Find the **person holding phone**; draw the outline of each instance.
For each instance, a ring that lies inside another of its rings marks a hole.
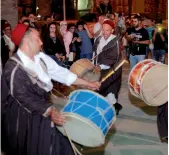
[[[141,27],[141,17],[137,15],[133,18],[133,26],[127,34],[127,39],[130,43],[130,57],[129,55],[130,63],[130,69],[131,69],[139,62],[145,59],[146,55],[146,49],[150,42],[149,40],[149,36],[147,31],[146,29]]]
[[[168,37],[167,39],[166,29],[159,24],[160,23],[162,22],[157,22],[157,26],[155,30],[153,31],[152,32],[152,40],[154,44],[153,57],[153,59],[162,63],[165,63],[165,59],[166,51],[168,49],[166,49],[168,42],[167,43]]]

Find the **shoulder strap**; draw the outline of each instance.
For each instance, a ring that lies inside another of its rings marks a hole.
[[[41,81],[38,77],[36,73],[29,69],[25,67],[24,66],[21,62],[22,61],[20,61],[16,58],[14,57],[9,58],[17,63],[17,68],[20,67],[28,74],[28,76],[34,85],[35,84],[36,84],[41,88],[45,90],[45,87],[47,87],[47,84]],[[12,84],[13,86],[13,79],[11,79],[11,85],[12,87],[10,88],[13,88]],[[16,70],[15,70],[13,74],[14,77],[14,74]],[[12,75],[11,78],[13,78]],[[44,63],[43,65],[45,66]]]
[[[40,64],[43,70],[47,73],[47,66],[45,62],[41,57],[40,60]]]

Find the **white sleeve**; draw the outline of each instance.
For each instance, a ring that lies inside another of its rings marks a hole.
[[[45,62],[46,66],[47,66],[48,74],[50,77],[52,79],[61,83],[63,83],[69,86],[74,83],[74,82],[77,78],[77,75],[71,72],[67,69],[60,66],[51,58],[45,54],[41,52],[40,54],[42,58]]]
[[[110,68],[111,67],[106,65],[100,64],[102,65],[99,65],[102,70],[105,70]]]

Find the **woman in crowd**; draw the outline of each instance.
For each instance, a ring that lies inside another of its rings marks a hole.
[[[64,45],[63,38],[59,31],[58,30],[55,22],[53,22],[48,25],[48,30],[47,34],[45,38],[43,38],[43,46],[45,53],[54,59],[58,64],[62,66],[64,65],[63,62],[64,62],[66,57],[66,53]]]
[[[15,50],[15,46],[11,39],[11,26],[8,22],[4,20],[3,22],[2,20],[1,31],[2,36],[1,39],[1,48],[2,52],[1,53],[2,65],[4,68],[4,66],[9,58],[10,57],[12,56]]]
[[[75,24],[71,23],[69,24],[68,25],[68,29],[73,35],[73,37],[70,47],[71,52],[75,53],[74,54],[74,61],[78,60],[79,58],[80,60],[80,50],[81,40],[78,34],[75,32],[76,28]]]
[[[72,33],[67,30],[67,22],[65,21],[61,21],[60,24],[60,31],[63,37],[65,47],[66,51],[66,57],[69,58],[70,50],[70,45],[72,41],[73,35]]]

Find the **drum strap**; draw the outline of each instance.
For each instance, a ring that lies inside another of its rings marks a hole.
[[[71,145],[75,155],[82,155],[73,143],[70,138],[67,132],[66,131],[65,127],[63,126],[64,131]]]
[[[46,91],[45,87],[49,87],[50,89],[50,86],[49,86],[45,83],[41,81],[38,77],[36,73],[28,68],[24,67],[24,66],[21,61],[14,57],[9,58],[17,63],[17,65],[16,66],[24,70],[25,71],[32,82],[33,84],[37,84],[38,86]],[[45,64],[42,64],[45,62],[41,62],[41,65],[44,67],[42,67],[45,72]],[[14,77],[13,73],[11,77],[11,79],[13,79],[13,75]],[[14,73],[16,71],[16,70],[15,68]],[[11,80],[12,81],[13,83],[13,80]]]

